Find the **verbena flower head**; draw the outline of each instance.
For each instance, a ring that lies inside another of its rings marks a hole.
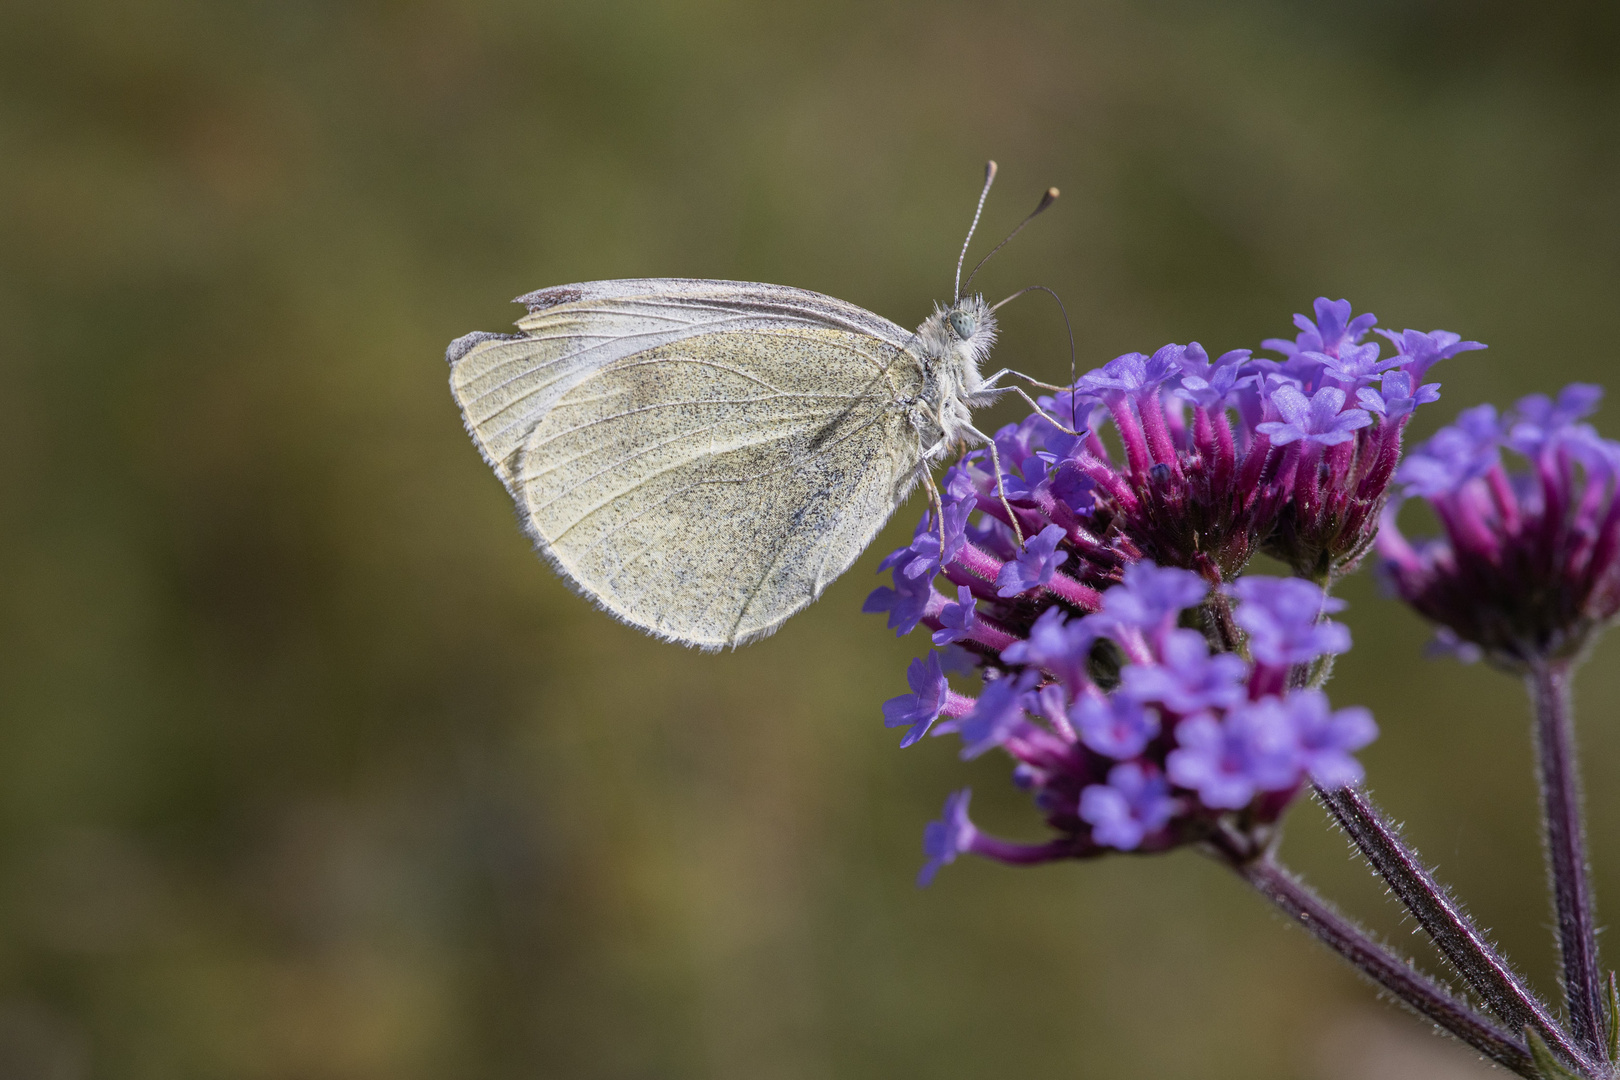
[[[1620,613],[1620,444],[1600,437],[1582,418],[1594,411],[1602,392],[1598,387],[1574,383],[1553,399],[1538,394],[1523,399],[1505,416],[1486,404],[1470,409],[1411,454],[1396,473],[1401,499],[1421,498],[1433,508],[1445,536],[1413,545],[1396,528],[1399,501],[1389,505],[1378,543],[1385,574],[1401,597],[1439,626],[1438,644],[1468,659],[1482,656],[1513,671],[1537,661],[1578,655],[1597,629]],[[1504,462],[1504,450],[1520,465],[1510,470]]]
[[[1377,734],[1370,714],[1361,709],[1333,710],[1322,691],[1301,685],[1313,662],[1349,648],[1348,630],[1322,617],[1341,606],[1304,580],[1246,577],[1235,584],[1235,625],[1246,630],[1249,655],[1214,651],[1201,626],[1210,626],[1211,586],[1194,572],[1136,561],[1104,592],[1093,614],[1055,598],[1032,620],[1019,621],[1017,607],[975,620],[1003,636],[995,647],[983,635],[972,638],[986,682],[975,698],[952,690],[937,655],[913,662],[908,677],[914,692],[884,704],[886,724],[908,727],[907,745],[924,733],[959,736],[963,759],[998,749],[1016,761],[1015,781],[1031,793],[1052,834],[1043,843],[1018,844],[980,832],[967,817],[967,792],[956,793],[926,832],[924,882],[963,851],[1014,864],[1089,857],[1112,851],[1160,851],[1209,838],[1216,829],[1262,830],[1274,823],[1307,781],[1334,788],[1361,780],[1354,754]],[[1035,586],[1012,602],[1033,610],[1047,586]],[[1009,599],[985,596],[991,608]]]
[[[866,610],[887,612],[891,627],[903,633],[922,622],[939,640],[994,652],[1027,629],[1039,611],[1056,602],[1077,613],[1098,610],[1101,590],[1122,579],[1126,566],[1147,558],[1160,566],[1193,570],[1213,585],[1235,579],[1256,551],[1279,557],[1298,575],[1324,584],[1353,567],[1369,547],[1400,453],[1402,432],[1416,407],[1438,398],[1439,385],[1420,381],[1436,361],[1480,346],[1443,331],[1384,333],[1399,350],[1385,357],[1377,340],[1366,340],[1375,317],[1352,314],[1348,302],[1321,298],[1314,319],[1296,315],[1297,337],[1264,343],[1284,360],[1261,359],[1240,348],[1212,360],[1198,343],[1121,356],[1082,376],[1072,389],[1041,400],[1042,411],[996,432],[994,457],[984,448],[970,452],[946,473],[941,507],[924,515],[910,544],[883,561],[895,584],[871,595]],[[963,588],[978,602],[997,601],[975,612],[961,601]],[[929,583],[940,574],[950,582],[941,592]]]
[[[1421,380],[1436,361],[1481,346],[1445,332],[1386,334],[1397,350],[1389,356],[1368,335],[1376,320],[1369,313],[1352,317],[1349,303],[1320,298],[1313,318],[1296,315],[1297,337],[1264,342],[1284,360],[1257,358],[1244,349],[1211,360],[1199,344],[1165,346],[1152,355],[1129,353],[1082,377],[1073,390],[1041,401],[1048,415],[1092,429],[1082,438],[1067,437],[1039,415],[997,435],[1005,469],[1019,468],[1018,495],[1003,481],[1026,532],[1038,532],[1048,519],[1116,553],[1149,558],[1161,565],[1192,569],[1215,584],[1236,577],[1256,551],[1272,554],[1301,576],[1325,583],[1353,567],[1369,547],[1399,454],[1403,429],[1416,408],[1439,398],[1439,385]],[[976,458],[969,471],[982,498],[992,479]],[[1028,485],[1030,456],[1045,464],[1044,482]],[[1119,457],[1096,427],[1103,420],[1111,427]]]
[[[993,445],[966,453],[943,477],[939,503],[923,515],[911,542],[881,564],[893,580],[866,600],[901,635],[919,627],[985,677],[976,695],[952,687],[938,655],[912,663],[910,691],[884,704],[885,721],[911,746],[925,735],[959,735],[964,758],[999,750],[1016,759],[1015,779],[1032,793],[1054,835],[1043,843],[1022,846],[985,835],[968,822],[966,794],[958,794],[929,834],[929,874],[964,850],[1014,863],[1089,856],[1112,850],[1155,851],[1207,838],[1216,829],[1265,830],[1305,783],[1340,786],[1361,776],[1353,755],[1376,731],[1364,709],[1333,710],[1313,684],[1349,645],[1349,631],[1327,617],[1343,606],[1321,588],[1353,567],[1371,545],[1400,454],[1402,433],[1414,410],[1438,398],[1439,385],[1423,381],[1435,362],[1482,346],[1446,332],[1381,332],[1394,351],[1369,336],[1376,319],[1323,297],[1292,339],[1264,342],[1281,359],[1264,359],[1243,348],[1212,358],[1196,343],[1119,356],[1039,404],[1036,414],[996,432]],[[1282,559],[1295,579],[1239,577],[1257,551]],[[1529,419],[1552,423],[1567,406],[1551,403]]]

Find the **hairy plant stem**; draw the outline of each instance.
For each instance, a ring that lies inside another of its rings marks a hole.
[[[1220,651],[1237,653],[1245,656],[1241,651],[1244,635],[1235,623],[1231,601],[1227,594],[1218,587],[1211,591],[1204,608],[1207,621]]]
[[[1571,692],[1572,661],[1535,661],[1526,677],[1535,713],[1535,731],[1543,814],[1545,851],[1553,892],[1565,998],[1574,1037],[1597,1059],[1605,1057],[1605,1017],[1581,801],[1580,785],[1574,740]]]
[[[1539,1077],[1526,1044],[1424,974],[1314,892],[1275,860],[1269,851],[1251,854],[1241,838],[1227,835],[1212,843],[1218,856],[1276,906],[1368,978],[1410,1008],[1496,1062],[1523,1077]]]
[[[1553,1048],[1582,1069],[1593,1070],[1596,1059],[1559,1024],[1547,1006],[1528,987],[1469,916],[1432,875],[1417,852],[1406,843],[1395,826],[1359,788],[1346,788],[1330,791],[1318,789],[1316,794],[1368,862],[1415,918],[1456,971],[1496,1016],[1517,1032],[1529,1026]]]

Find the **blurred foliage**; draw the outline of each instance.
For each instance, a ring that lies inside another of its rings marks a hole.
[[[1315,1075],[1323,1031],[1379,1005],[1340,965],[1195,854],[1018,871],[969,862],[918,893],[919,832],[949,790],[971,780],[986,824],[1018,836],[1035,828],[999,761],[960,764],[945,739],[899,754],[877,716],[916,647],[857,614],[880,549],[769,642],[710,657],[644,640],[574,598],[527,550],[504,495],[461,431],[440,356],[450,338],[515,318],[505,298],[549,283],[658,274],[756,279],[820,289],[913,325],[944,292],[985,157],[1003,165],[984,235],[1008,228],[1051,182],[1065,198],[980,277],[992,295],[1040,280],[1067,299],[1083,364],[1193,336],[1216,350],[1258,343],[1325,292],[1400,326],[1446,326],[1493,347],[1440,369],[1447,393],[1421,431],[1470,404],[1611,374],[1620,270],[1620,8],[1605,2],[854,3],[784,5],[723,0],[77,3],[0,7],[0,949],[0,1075],[30,1078],[777,1078],[1056,1075],[1260,1080]],[[1385,734],[1367,756],[1374,787],[1532,977],[1553,987],[1522,695],[1504,676],[1421,659],[1424,629],[1361,576],[1348,590],[1357,642],[1332,692],[1375,709]],[[1579,683],[1600,899],[1619,899],[1620,644],[1606,643]],[[1310,805],[1294,814],[1285,854],[1397,941],[1419,945]],[[1034,297],[1006,309],[1000,359],[1055,378],[1068,364],[1057,308]]]

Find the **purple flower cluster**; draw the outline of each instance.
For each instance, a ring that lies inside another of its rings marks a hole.
[[[1285,359],[1258,358],[1240,348],[1211,360],[1199,344],[1167,345],[1151,355],[1127,354],[1082,377],[1073,390],[1041,401],[1050,418],[1076,417],[1091,429],[1102,416],[1110,421],[1123,458],[1116,461],[1097,430],[1079,439],[1063,435],[1041,415],[998,434],[997,448],[1030,476],[1032,455],[1046,464],[1044,483],[1023,483],[1013,504],[1036,525],[1042,517],[1069,527],[1077,539],[1098,537],[1109,550],[1197,571],[1213,583],[1233,579],[1257,550],[1277,557],[1299,575],[1325,584],[1355,565],[1370,543],[1400,449],[1402,432],[1416,406],[1438,399],[1439,385],[1421,382],[1434,362],[1482,346],[1447,332],[1379,331],[1396,350],[1386,357],[1378,340],[1365,340],[1377,319],[1368,313],[1352,318],[1349,302],[1317,299],[1314,319],[1296,315],[1299,332],[1293,340],[1270,339],[1262,344]],[[1047,507],[1052,500],[1065,504],[1074,524]],[[988,476],[976,477],[981,495],[989,493]]]
[[[953,691],[937,654],[913,663],[908,677],[913,691],[884,704],[888,724],[908,727],[907,744],[926,733],[959,735],[964,759],[998,748],[1016,761],[1015,780],[1030,793],[1055,835],[1042,844],[1017,844],[984,834],[967,817],[967,792],[951,795],[942,818],[926,830],[924,882],[963,851],[1014,864],[1094,856],[1110,851],[1158,851],[1203,839],[1227,820],[1251,830],[1274,822],[1308,779],[1328,789],[1358,782],[1363,774],[1352,754],[1372,740],[1377,731],[1366,709],[1332,710],[1323,692],[1305,685],[1312,663],[1349,648],[1348,631],[1322,617],[1337,606],[1315,585],[1299,579],[1245,578],[1232,588],[1237,623],[1250,656],[1212,650],[1209,638],[1186,623],[1203,623],[1212,588],[1193,572],[1137,561],[1124,568],[1121,582],[1104,593],[1096,613],[1075,616],[1056,603],[1046,607],[1023,636],[1012,639],[984,662],[988,680],[976,699]]]
[[[1620,444],[1602,438],[1582,419],[1596,409],[1602,390],[1595,386],[1574,383],[1552,400],[1542,394],[1526,397],[1504,416],[1487,404],[1468,409],[1409,456],[1395,476],[1402,498],[1422,498],[1433,508],[1445,536],[1413,545],[1395,526],[1400,502],[1387,506],[1378,542],[1384,572],[1398,594],[1439,627],[1439,644],[1469,660],[1482,655],[1509,669],[1579,654],[1593,632],[1620,611]],[[1525,462],[1527,467],[1510,471],[1503,462],[1504,450]]]
[[[983,657],[992,657],[1029,630],[1040,611],[1055,603],[1074,615],[1098,611],[1103,590],[1119,581],[1125,567],[1141,559],[1195,571],[1212,585],[1234,580],[1257,550],[1279,557],[1298,575],[1325,584],[1354,566],[1371,543],[1412,409],[1438,396],[1438,385],[1420,382],[1434,362],[1480,346],[1447,332],[1380,332],[1397,350],[1388,356],[1367,336],[1376,319],[1367,314],[1352,318],[1349,302],[1319,298],[1313,319],[1296,315],[1297,337],[1263,343],[1286,359],[1254,358],[1248,349],[1229,352],[1212,361],[1198,343],[1121,356],[1081,377],[1072,389],[1041,400],[1042,411],[995,434],[995,458],[984,448],[968,453],[946,473],[939,510],[925,513],[910,543],[882,563],[894,582],[871,595],[864,610],[887,612],[890,627],[903,634],[923,624],[940,644],[957,643]],[[1116,461],[1097,425],[1109,420],[1123,460]],[[999,485],[991,464],[996,457],[1003,468]]]
[[[884,719],[908,747],[926,736],[958,735],[964,760],[1000,750],[1047,825],[1043,841],[1021,844],[982,832],[969,817],[969,790],[954,792],[925,832],[921,885],[964,852],[1014,865],[1192,846],[1227,865],[1384,988],[1509,1070],[1526,1077],[1612,1075],[1615,1053],[1603,1039],[1604,1003],[1570,720],[1570,672],[1594,630],[1620,614],[1620,448],[1583,423],[1601,394],[1590,385],[1523,399],[1505,416],[1486,405],[1468,410],[1402,462],[1402,432],[1416,408],[1440,396],[1426,376],[1436,362],[1483,346],[1448,332],[1380,331],[1342,301],[1319,299],[1293,339],[1264,341],[1282,360],[1234,350],[1212,361],[1197,343],[1119,357],[1038,403],[1035,413],[955,463],[909,544],[882,562],[894,581],[867,598],[902,635],[921,625],[944,650],[910,664],[910,691],[883,704]],[[1334,709],[1321,688],[1351,639],[1327,590],[1376,544],[1394,589],[1438,625],[1442,644],[1526,674],[1535,708],[1545,831],[1569,1024],[1522,984],[1365,793],[1356,753],[1378,734],[1367,709]],[[1307,784],[1480,999],[1478,1009],[1456,997],[1346,919],[1275,860],[1276,822]],[[1414,545],[1394,525],[1402,500],[1425,499],[1445,535]],[[1293,577],[1242,576],[1256,552],[1282,560]],[[952,687],[948,673],[978,671],[984,682],[975,695]]]
[[[995,433],[994,447],[970,451],[946,472],[939,501],[920,520],[911,543],[883,560],[893,583],[871,593],[864,610],[884,613],[900,635],[921,627],[986,678],[977,698],[951,689],[939,654],[912,663],[909,693],[884,704],[885,720],[910,746],[926,734],[957,733],[968,758],[999,748],[1018,761],[1016,779],[1032,792],[1055,836],[1039,846],[1013,844],[981,833],[969,823],[963,792],[928,832],[929,874],[964,850],[1013,863],[1095,855],[1108,850],[1155,851],[1207,837],[1216,829],[1265,830],[1308,779],[1331,789],[1360,779],[1353,752],[1376,730],[1365,710],[1332,710],[1319,688],[1334,656],[1349,648],[1349,632],[1326,617],[1343,606],[1323,591],[1369,550],[1400,458],[1402,433],[1416,406],[1437,400],[1439,385],[1423,381],[1435,362],[1484,346],[1444,331],[1375,331],[1372,315],[1353,316],[1348,302],[1320,298],[1293,338],[1262,343],[1283,358],[1270,360],[1239,349],[1211,359],[1197,343],[1120,356],[1039,403],[1036,413]],[[1257,551],[1279,558],[1293,571],[1292,580],[1239,576]]]

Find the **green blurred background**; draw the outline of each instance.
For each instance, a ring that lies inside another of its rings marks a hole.
[[[1423,1033],[1221,870],[1192,853],[1018,871],[969,861],[916,891],[920,831],[949,790],[971,781],[983,823],[1017,837],[1038,832],[999,760],[960,764],[948,739],[900,753],[877,711],[920,646],[857,614],[880,554],[908,532],[916,507],[823,600],[765,643],[713,657],[642,639],[574,598],[529,551],[501,489],[462,433],[441,355],[451,337],[509,324],[519,292],[588,278],[672,275],[744,278],[821,289],[913,326],[944,295],[985,157],[1003,166],[984,231],[993,240],[1055,183],[1065,197],[980,277],[993,297],[1038,280],[1062,293],[1075,320],[1082,365],[1192,337],[1219,351],[1282,333],[1316,295],[1345,296],[1393,326],[1449,327],[1493,346],[1439,368],[1447,397],[1417,423],[1424,434],[1464,405],[1611,375],[1620,281],[1620,8],[1592,2],[869,3],[617,2],[82,2],[0,7],[0,1073],[5,1078],[299,1079],[996,1077],[1353,1078],[1477,1075],[1468,1056]],[[1506,676],[1420,658],[1426,630],[1362,576],[1347,587],[1357,644],[1332,689],[1337,702],[1371,705],[1385,732],[1366,757],[1377,792],[1532,977],[1553,988],[1523,699]],[[1579,682],[1599,894],[1620,912],[1620,681],[1610,640]],[[1284,855],[1403,946],[1420,944],[1309,804],[1292,815]],[[1061,318],[1038,296],[1006,309],[1001,360],[1051,378],[1067,371]]]

